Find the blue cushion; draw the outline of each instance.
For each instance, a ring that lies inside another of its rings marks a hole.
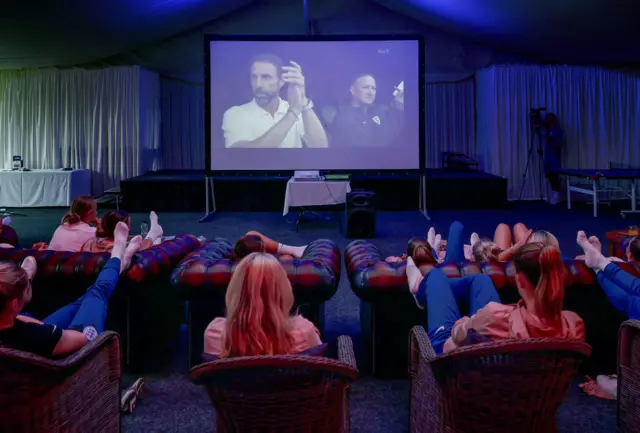
[[[329,346],[327,342],[319,345],[312,347],[304,351],[298,353],[298,355],[315,356],[324,356]],[[216,355],[205,353],[201,353],[201,359],[203,363],[215,361],[221,359]]]
[[[319,345],[318,345],[305,350],[305,351],[300,352],[299,355],[316,356],[320,356],[320,357],[324,356],[327,351],[329,344],[328,343],[324,343]]]
[[[492,341],[490,338],[478,333],[475,329],[471,328],[468,331],[466,341],[466,345],[470,345],[482,343],[490,342]]]

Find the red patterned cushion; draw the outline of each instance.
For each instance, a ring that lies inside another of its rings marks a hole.
[[[216,238],[206,243],[200,248],[185,257],[172,273],[171,284],[176,285],[186,299],[204,292],[217,292],[224,294],[236,265],[231,256],[233,245],[229,240],[222,238]],[[308,245],[301,259],[281,259],[281,263],[286,271],[296,296],[303,295],[307,299],[311,298],[321,301],[330,299],[335,293],[339,283],[341,272],[341,256],[337,245],[331,240],[321,239],[312,242]]]
[[[370,301],[391,294],[400,295],[408,291],[406,272],[406,262],[392,263],[385,262],[379,248],[370,242],[362,240],[356,240],[347,245],[345,252],[345,260],[348,276],[353,290],[357,296],[366,301]],[[499,292],[503,290],[515,288],[515,270],[512,262],[498,262],[484,263],[464,262],[462,263],[424,264],[419,267],[424,274],[428,267],[438,266],[449,278],[453,278],[482,273],[488,274]],[[574,260],[565,262],[566,287],[597,284],[595,273],[586,266],[583,261]],[[620,264],[624,269],[633,273],[637,272],[627,264]]]
[[[0,224],[0,244],[4,243],[18,247],[18,237],[16,231],[12,227]],[[0,215],[0,221],[2,218]]]

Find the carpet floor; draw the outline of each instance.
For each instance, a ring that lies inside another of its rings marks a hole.
[[[558,237],[565,256],[572,256],[580,252],[575,243],[576,231],[581,229],[604,240],[604,232],[639,224],[636,216],[622,219],[616,211],[604,209],[599,218],[592,218],[588,205],[568,212],[565,207],[529,202],[514,204],[507,210],[436,211],[431,213],[432,221],[428,221],[417,212],[379,212],[377,216],[377,236],[372,241],[381,247],[384,254],[401,254],[406,248],[407,240],[414,236],[424,236],[431,224],[445,236],[452,221],[459,220],[470,230],[476,231],[482,236],[492,236],[496,225],[501,222],[511,225],[521,221],[533,228],[550,230]],[[214,431],[214,413],[204,390],[191,384],[187,378],[186,327],[172,350],[172,356],[160,369],[145,375],[147,391],[134,413],[123,417],[123,429],[128,432],[201,432]],[[189,213],[161,213],[159,217],[166,234],[191,233],[209,238],[220,236],[234,240],[249,230],[257,230],[286,244],[303,245],[314,239],[331,238],[343,249],[349,242],[333,223],[319,221],[303,224],[297,233],[293,220],[276,213],[223,213],[215,215],[210,222],[198,224],[199,214]],[[351,425],[354,432],[383,433],[408,431],[408,380],[381,381],[365,375],[352,386],[351,403]],[[584,378],[575,379],[557,416],[561,432],[610,432],[616,430],[616,403],[584,395],[577,386]],[[330,339],[341,334],[351,335],[358,347],[360,334],[358,298],[352,293],[344,271],[337,294],[326,305],[326,332]],[[17,209],[27,217],[15,216],[13,226],[18,232],[23,246],[28,246],[36,242],[49,240],[64,210],[60,209]],[[138,232],[140,225],[149,216],[141,214],[132,214],[134,231]],[[136,377],[125,373],[123,386],[130,384]]]

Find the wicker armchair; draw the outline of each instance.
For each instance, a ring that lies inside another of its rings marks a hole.
[[[233,432],[303,432],[307,433],[324,432],[336,433],[349,431],[349,384],[357,378],[358,374],[351,338],[341,335],[337,342],[338,360],[318,356],[298,355],[260,356],[222,359],[197,366],[191,369],[190,376],[193,383],[205,385],[216,412],[216,433]]]
[[[0,346],[0,432],[120,432],[120,383],[121,375],[119,338],[115,332],[106,332],[77,352],[63,359],[53,360]]]
[[[458,433],[477,432],[557,432],[556,413],[581,362],[590,355],[591,349],[586,343],[561,339],[543,339],[509,340],[466,346],[436,357],[426,332],[420,325],[411,329],[410,340],[410,432],[454,432]]]
[[[618,341],[618,421],[619,431],[624,433],[629,432],[637,432],[640,424],[640,321],[636,320],[628,320],[621,324]]]

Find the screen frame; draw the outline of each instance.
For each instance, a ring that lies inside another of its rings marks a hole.
[[[211,90],[210,43],[215,41],[274,42],[282,41],[287,42],[360,41],[418,41],[419,130],[419,168],[397,169],[342,169],[322,170],[326,172],[341,173],[352,173],[377,172],[381,173],[404,172],[415,172],[424,173],[426,166],[426,144],[425,140],[426,106],[426,88],[425,45],[424,36],[419,34],[357,35],[229,35],[205,34],[203,43],[204,53],[204,117],[205,176],[211,177],[221,172],[229,173],[234,172],[246,174],[252,173],[266,175],[295,170],[265,170],[245,169],[223,170],[212,170],[211,163],[212,136],[211,131],[212,126],[211,111]]]

